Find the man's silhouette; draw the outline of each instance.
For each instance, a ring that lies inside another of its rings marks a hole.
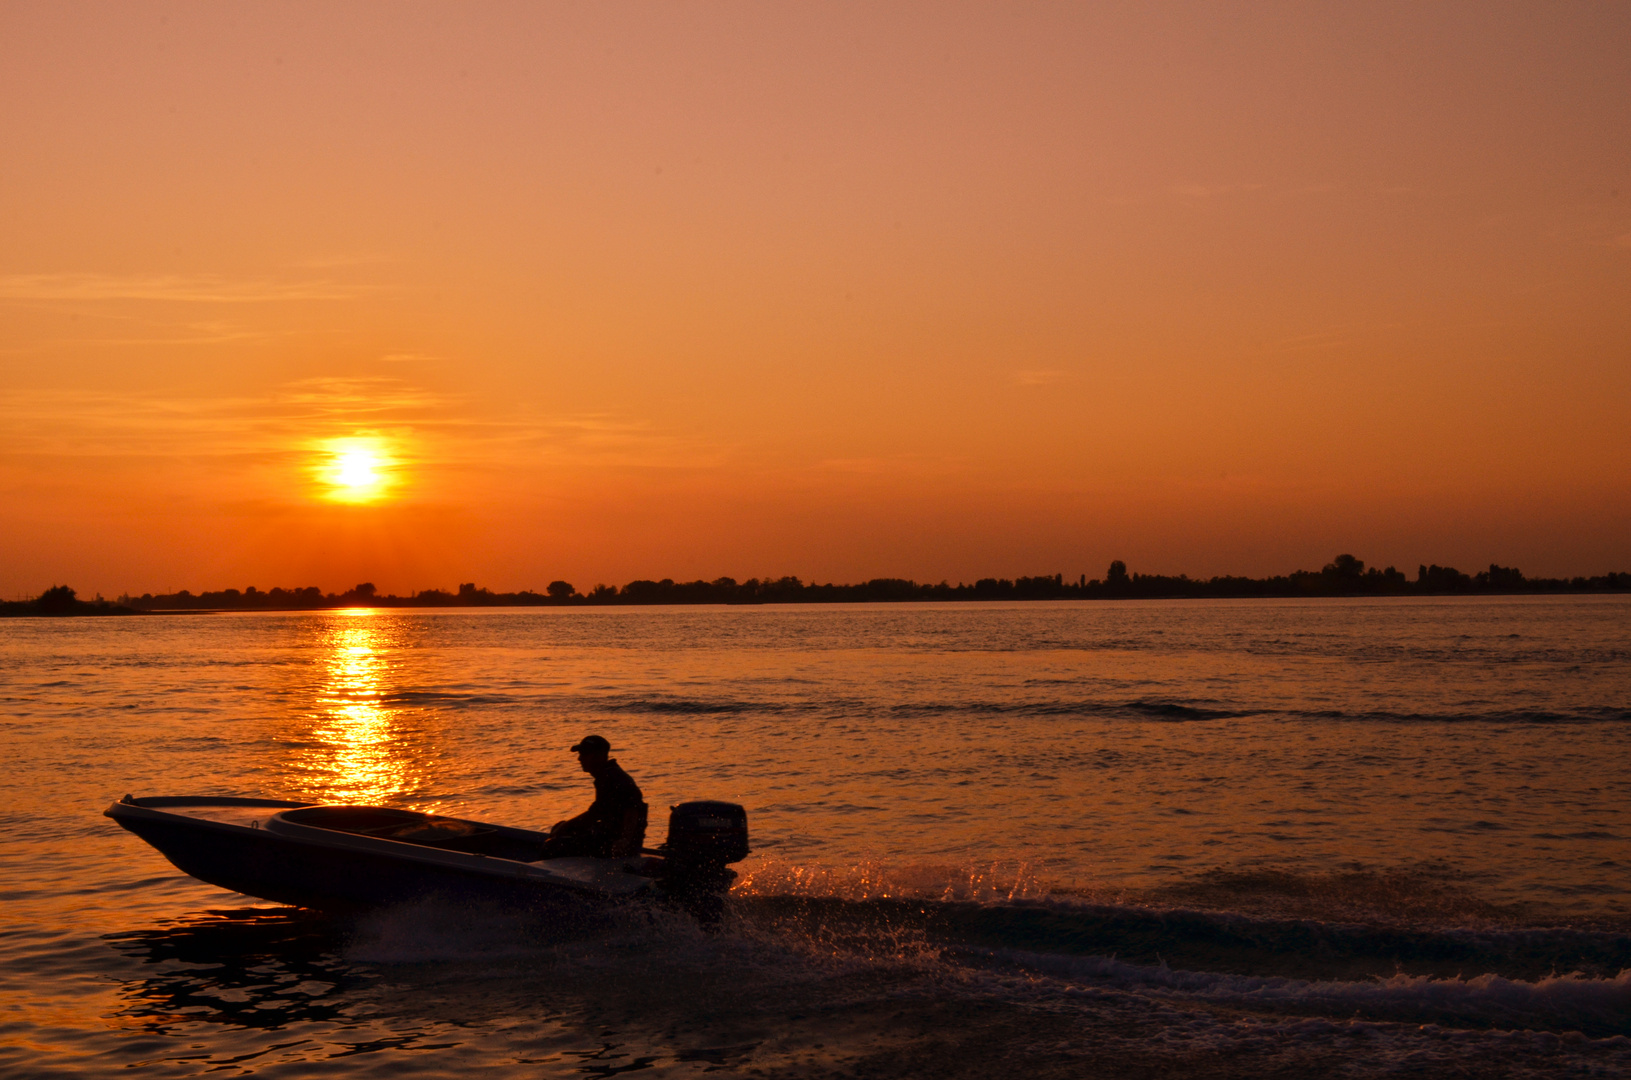
[[[611,749],[607,740],[597,735],[588,735],[570,749],[578,755],[580,767],[594,778],[595,798],[590,807],[580,815],[557,823],[550,831],[546,858],[573,856],[616,857],[638,854],[643,843],[647,819],[647,807],[639,787],[609,754]]]

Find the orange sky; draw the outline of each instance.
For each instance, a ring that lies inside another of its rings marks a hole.
[[[63,580],[83,593],[372,582],[397,592],[474,580],[496,588],[788,573],[819,580],[1101,572],[1112,557],[1148,572],[1262,573],[1317,566],[1343,550],[1376,564],[1512,564],[1547,575],[1631,568],[1631,7],[1622,4],[1306,5],[445,4],[93,5],[3,3],[0,18],[0,593],[9,598]],[[368,445],[388,486],[371,501],[331,500],[336,446]]]

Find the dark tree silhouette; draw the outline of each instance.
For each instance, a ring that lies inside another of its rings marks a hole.
[[[57,615],[70,613],[77,607],[76,590],[65,585],[57,585],[46,589],[34,603],[40,614]]]
[[[1356,581],[1364,574],[1365,563],[1350,554],[1341,554],[1323,568],[1322,572],[1327,576],[1343,580]]]
[[[1480,572],[1473,577],[1478,587],[1507,591],[1521,590],[1527,582],[1521,571],[1512,567],[1503,567],[1492,563],[1487,572]]]
[[[585,595],[563,580],[552,581],[545,591],[494,592],[473,582],[461,583],[456,593],[431,588],[406,597],[381,594],[367,581],[342,594],[325,594],[317,587],[207,591],[196,595],[184,589],[166,595],[119,596],[117,603],[81,601],[67,585],[54,586],[38,598],[0,602],[0,616],[85,615],[191,610],[311,610],[359,606],[387,608],[416,607],[644,604],[726,604],[1135,599],[1441,595],[1445,594],[1631,592],[1631,572],[1564,579],[1527,577],[1516,568],[1495,564],[1471,577],[1451,567],[1422,564],[1414,581],[1392,566],[1377,570],[1350,554],[1341,554],[1317,571],[1301,570],[1263,578],[1216,576],[1209,579],[1130,573],[1122,559],[1110,563],[1105,580],[1067,579],[1059,573],[1013,578],[981,578],[972,583],[925,583],[899,578],[878,578],[855,584],[804,582],[796,577],[679,581],[640,579],[619,587],[599,583]]]

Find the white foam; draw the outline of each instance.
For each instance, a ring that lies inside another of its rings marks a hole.
[[[787,895],[841,899],[853,902],[889,899],[995,902],[1046,898],[1050,892],[1032,862],[1016,859],[956,864],[883,862],[872,858],[844,866],[829,866],[791,861],[771,855],[760,857],[735,888],[738,892],[750,895]]]

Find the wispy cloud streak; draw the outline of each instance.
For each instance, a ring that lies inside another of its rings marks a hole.
[[[732,447],[661,430],[641,419],[612,413],[544,413],[516,407],[501,415],[483,414],[474,402],[387,377],[317,377],[286,383],[263,396],[203,396],[157,392],[136,395],[47,390],[0,393],[0,457],[16,466],[20,458],[232,459],[297,467],[334,439],[367,435],[386,439],[401,466],[429,473],[458,472],[497,475],[561,465],[666,470],[715,468],[729,459]]]
[[[284,282],[257,280],[236,280],[214,275],[113,275],[86,273],[24,274],[0,275],[0,299],[35,301],[145,301],[195,303],[251,303],[347,299],[357,295],[357,289],[319,280]]]
[[[1018,371],[1015,376],[1017,382],[1024,386],[1039,386],[1055,384],[1069,380],[1072,376],[1071,372],[1058,369],[1031,369]]]

